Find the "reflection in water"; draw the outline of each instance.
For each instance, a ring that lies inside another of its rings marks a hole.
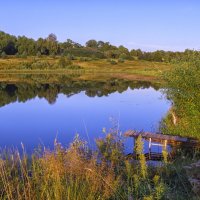
[[[0,84],[0,138],[0,146],[3,147],[19,146],[22,141],[29,152],[40,143],[52,148],[54,139],[57,135],[59,141],[65,145],[70,144],[76,132],[80,133],[81,138],[87,140],[93,147],[95,138],[104,136],[101,130],[105,127],[108,130],[112,125],[109,119],[115,119],[120,126],[120,130],[124,131],[131,129],[153,131],[158,128],[159,122],[169,109],[170,104],[164,99],[158,87],[147,82],[137,82],[114,79],[107,81],[84,81],[69,79],[64,79],[62,82],[52,81],[45,83],[41,81],[37,83],[10,83],[9,84],[3,83]],[[133,148],[132,144],[127,147]]]
[[[80,93],[81,91],[85,91],[85,94],[89,97],[95,97],[95,96],[99,97],[106,96],[112,93],[117,92],[121,93],[125,91],[129,88],[133,89],[153,87],[157,91],[159,87],[148,82],[143,82],[115,79],[107,81],[76,81],[68,79],[64,79],[66,80],[59,83],[22,83],[12,84],[0,83],[0,106],[3,106],[12,102],[24,102],[33,98],[37,96],[40,98],[44,98],[51,104],[55,104],[56,100],[59,93],[65,94],[68,97]]]

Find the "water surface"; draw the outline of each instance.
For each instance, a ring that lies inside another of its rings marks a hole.
[[[95,138],[104,137],[103,128],[106,128],[107,131],[114,126],[118,126],[119,130],[123,132],[130,129],[149,131],[155,131],[158,129],[160,120],[164,117],[170,107],[170,103],[165,99],[161,91],[154,87],[148,85],[124,83],[116,84],[106,83],[97,85],[93,84],[85,85],[83,88],[83,83],[78,86],[76,82],[76,86],[56,84],[35,85],[23,84],[13,84],[1,85],[0,114],[0,147],[20,147],[21,141],[30,153],[39,143],[51,148],[56,137],[64,145],[68,145],[73,139],[77,132],[81,138],[88,141],[89,145],[93,147]],[[131,150],[132,146],[129,140],[126,148]]]

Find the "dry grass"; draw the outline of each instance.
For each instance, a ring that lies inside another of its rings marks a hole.
[[[99,139],[97,144],[98,148],[98,152],[91,152],[88,148],[85,142],[76,137],[74,141],[69,148],[63,148],[56,140],[54,151],[47,150],[35,152],[30,159],[24,152],[21,157],[17,151],[9,151],[1,153],[0,162],[0,199],[17,200],[25,199],[28,200],[62,200],[72,200],[76,199],[79,200],[130,199],[186,199],[195,197],[189,186],[185,187],[189,182],[185,183],[182,178],[183,174],[175,165],[163,165],[159,167],[148,166],[144,158],[143,151],[143,145],[140,137],[138,140],[136,150],[140,161],[128,161],[123,154],[122,149],[122,140],[116,136],[116,132],[107,135],[105,139]]]
[[[51,58],[53,57],[39,57],[41,58],[34,57],[20,58],[10,57],[6,59],[0,59],[0,74],[6,74],[10,73],[15,74],[43,73],[49,73],[66,74],[79,71],[83,75],[81,75],[80,79],[88,80],[92,80],[96,79],[96,80],[112,78],[112,77],[117,78],[125,78],[131,80],[155,81],[161,81],[160,76],[161,72],[168,70],[172,67],[169,64],[163,63],[144,61],[128,61],[128,60],[123,63],[118,63],[117,65],[113,65],[105,59],[97,60],[86,61],[74,60],[73,64],[81,66],[83,70],[70,70],[58,68],[49,67],[44,69],[38,68],[31,69],[27,69],[23,67],[25,63],[43,62],[47,62],[51,65],[54,65],[59,59],[59,57]]]

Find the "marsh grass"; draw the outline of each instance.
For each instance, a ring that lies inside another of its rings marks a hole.
[[[91,151],[88,147],[86,143],[77,136],[68,148],[65,148],[55,140],[53,150],[44,149],[35,151],[30,158],[26,153],[22,144],[23,153],[20,155],[18,151],[10,150],[3,150],[0,159],[0,199],[16,200],[23,199],[32,200],[36,199],[45,200],[60,200],[64,199],[71,200],[77,199],[78,200],[130,199],[187,199],[191,199],[194,195],[188,182],[183,169],[178,161],[179,165],[170,163],[159,166],[154,166],[148,165],[143,154],[143,145],[141,137],[136,141],[136,150],[139,157],[139,161],[127,160],[124,154],[124,148],[123,141],[116,131],[108,134],[103,138],[97,140],[97,151]]]
[[[38,57],[30,56],[26,58],[17,58],[13,56],[10,56],[5,59],[0,59],[0,73],[3,74],[16,73],[14,74],[27,73],[54,73],[52,74],[64,73],[66,74],[78,71],[84,73],[82,79],[90,79],[96,80],[100,78],[103,79],[114,77],[119,78],[125,78],[131,80],[139,80],[156,82],[160,82],[162,81],[160,77],[161,72],[170,70],[171,68],[170,64],[145,61],[134,61],[118,62],[117,60],[113,60],[113,62],[109,62],[105,59],[95,60],[97,59],[78,59],[72,60],[62,59],[64,57],[56,56],[53,58],[49,56],[44,56]]]

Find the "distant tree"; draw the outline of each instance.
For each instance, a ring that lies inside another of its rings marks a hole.
[[[142,53],[141,49],[136,49],[138,50],[133,49],[130,51],[130,55],[133,57],[138,58],[136,59],[141,59],[143,55],[143,51]]]
[[[59,50],[59,46],[57,40],[57,36],[55,34],[51,33],[51,35],[50,33],[46,40],[47,45],[48,53],[53,56],[54,55],[58,54]]]
[[[96,40],[90,40],[86,42],[86,47],[95,48],[99,47],[98,46],[98,44]]]
[[[119,58],[123,60],[126,60],[130,58],[130,56],[125,53],[123,53],[119,55]]]
[[[109,58],[119,58],[120,52],[117,50],[109,50],[105,52],[106,57]]]
[[[120,52],[121,53],[127,54],[128,55],[129,54],[129,50],[123,46],[121,44],[118,48],[118,49]]]
[[[49,34],[49,36],[47,37],[47,41],[53,42],[57,42],[57,36],[54,34],[53,33]]]
[[[42,56],[43,55],[49,55],[49,50],[47,46],[47,41],[45,39],[41,38],[39,38],[36,43],[37,52],[40,52]]]
[[[24,36],[20,37],[18,37],[16,44],[16,46],[18,50],[18,54],[21,55],[26,53],[28,55],[36,55],[37,52],[36,43],[33,39],[30,39]]]
[[[17,39],[16,37],[5,33],[1,31],[0,32],[0,53],[4,52],[8,55],[13,55],[17,53],[16,43]]]
[[[104,47],[105,43],[106,42],[100,41],[97,42],[97,47],[100,49]]]

